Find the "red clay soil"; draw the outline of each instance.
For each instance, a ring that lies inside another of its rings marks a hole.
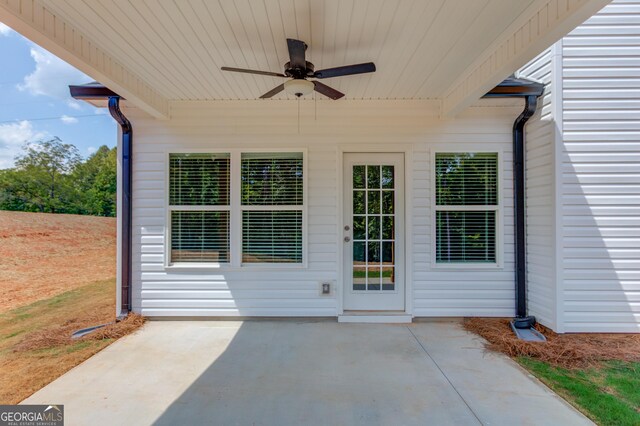
[[[113,218],[73,215],[0,211],[0,300],[0,313],[18,307],[74,289],[92,282],[112,279],[115,275],[116,220]]]

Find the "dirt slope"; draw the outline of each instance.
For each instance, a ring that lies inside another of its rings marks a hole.
[[[113,279],[115,275],[116,221],[112,218],[72,215],[0,211],[0,313],[18,307],[74,289],[92,282]]]

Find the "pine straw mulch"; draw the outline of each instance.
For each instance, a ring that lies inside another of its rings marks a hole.
[[[524,356],[543,361],[555,366],[571,369],[593,367],[602,362],[615,360],[633,362],[640,362],[640,334],[610,334],[598,333],[558,334],[539,324],[534,327],[547,338],[547,342],[528,342],[517,339],[510,326],[509,319],[497,318],[464,318],[464,329],[477,334],[487,340],[487,349],[504,353],[513,358]]]
[[[99,320],[91,325],[91,319],[83,318],[82,322],[76,319],[70,320],[61,325],[40,330],[31,333],[25,336],[22,341],[15,345],[13,352],[21,352],[58,347],[77,343],[83,341],[92,340],[96,341],[110,339],[114,340],[131,333],[141,327],[145,323],[145,318],[139,314],[131,313],[122,321],[111,323],[102,328],[96,330],[78,339],[71,339],[72,333],[80,329],[99,324]]]

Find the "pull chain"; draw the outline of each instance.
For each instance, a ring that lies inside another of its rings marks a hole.
[[[300,97],[298,97],[297,100],[298,119],[298,134],[300,134]]]

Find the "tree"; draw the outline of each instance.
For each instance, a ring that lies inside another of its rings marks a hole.
[[[21,206],[20,210],[47,212],[69,212],[73,210],[73,191],[70,179],[70,174],[79,163],[81,159],[75,146],[70,144],[64,144],[59,138],[55,137],[50,140],[28,143],[23,147],[24,153],[16,157],[15,168],[3,171],[0,183],[0,207],[5,208],[17,208]]]
[[[117,158],[116,148],[109,149],[107,146],[102,146],[85,161],[77,166],[72,174],[74,184],[78,197],[77,203],[78,213],[103,216],[115,216],[116,212],[117,170]]]

